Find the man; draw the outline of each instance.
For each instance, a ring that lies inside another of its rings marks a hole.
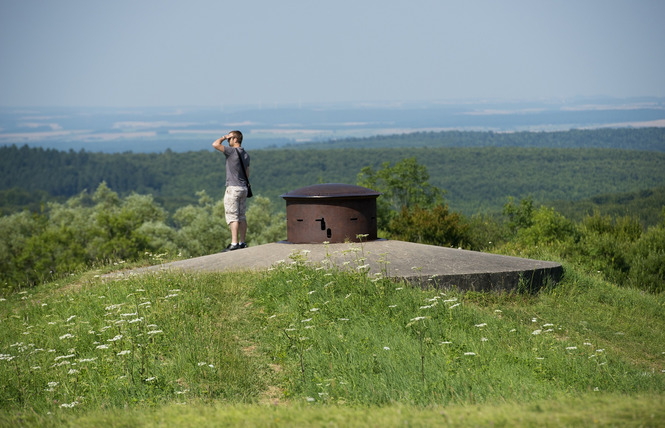
[[[250,158],[246,151],[241,147],[243,136],[241,132],[236,130],[230,132],[226,135],[216,140],[212,145],[215,149],[223,153],[226,158],[226,189],[224,199],[225,213],[226,221],[229,225],[231,233],[231,244],[222,251],[231,251],[247,247],[245,240],[246,236],[247,224],[245,215],[249,173]],[[241,161],[244,163],[247,176],[246,178]],[[228,147],[223,145],[224,140],[228,141]]]

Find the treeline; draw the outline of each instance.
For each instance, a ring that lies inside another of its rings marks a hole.
[[[442,246],[449,246],[569,262],[588,271],[598,272],[617,284],[659,293],[665,291],[665,207],[658,223],[645,229],[637,219],[629,216],[613,217],[595,212],[579,221],[569,219],[550,207],[535,205],[532,199],[510,200],[504,205],[501,217],[480,215],[468,216],[450,209],[443,196],[445,192],[430,183],[427,168],[411,157],[394,164],[384,163],[377,169],[366,167],[360,172],[358,185],[370,184],[382,193],[377,205],[379,221],[379,237]],[[229,242],[229,231],[224,219],[223,201],[212,199],[205,191],[197,192],[198,203],[179,208],[171,215],[149,195],[131,194],[122,198],[103,183],[93,193],[84,192],[61,203],[48,203],[40,213],[21,212],[0,217],[0,288],[7,292],[101,264],[131,261],[192,257],[218,252]],[[257,195],[249,201],[248,213],[248,241],[251,246],[286,239],[286,223],[284,215],[271,213],[271,200]]]
[[[610,148],[628,150],[665,151],[665,128],[611,128],[584,130],[576,130],[549,132],[512,132],[466,131],[420,132],[398,135],[375,136],[363,138],[348,138],[325,143],[318,142],[293,144],[289,147],[301,149],[354,148],[402,148],[425,147],[515,147],[548,148]]]
[[[467,215],[490,212],[498,213],[508,197],[524,198],[530,197],[538,204],[554,201],[576,201],[604,194],[636,192],[665,186],[665,152],[605,149],[569,149],[494,147],[470,148],[415,148],[407,145],[398,149],[351,149],[307,150],[276,149],[252,151],[252,183],[256,193],[269,198],[278,211],[284,210],[284,203],[280,195],[301,187],[322,182],[356,183],[358,171],[367,166],[375,168],[386,162],[395,163],[411,156],[429,169],[431,183],[444,190],[450,207]],[[0,148],[0,163],[3,173],[0,179],[0,207],[5,215],[27,207],[36,213],[46,200],[62,201],[85,190],[92,191],[103,181],[123,197],[133,192],[150,195],[170,213],[183,206],[197,203],[196,192],[203,190],[214,198],[221,198],[224,183],[223,156],[211,151],[179,153],[169,152],[154,154],[66,152],[37,148],[9,146]]]

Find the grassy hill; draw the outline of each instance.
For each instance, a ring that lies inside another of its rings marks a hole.
[[[307,265],[305,254],[293,255],[291,259],[267,272],[212,274],[169,273],[101,279],[102,269],[8,296],[0,301],[0,379],[0,423],[4,425],[43,426],[232,425],[255,426],[404,426],[451,425],[564,426],[615,425],[658,426],[665,418],[665,297],[609,284],[566,263],[564,281],[535,295],[457,292],[453,290],[421,289],[385,279],[373,272],[346,273]]]

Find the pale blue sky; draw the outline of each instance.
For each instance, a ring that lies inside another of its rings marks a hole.
[[[339,0],[324,2],[312,0],[242,0],[232,1],[192,0],[0,0],[0,106],[107,106],[111,107],[264,105],[269,106],[298,103],[452,101],[471,99],[515,99],[568,98],[578,96],[665,96],[665,1],[659,0],[407,0]]]

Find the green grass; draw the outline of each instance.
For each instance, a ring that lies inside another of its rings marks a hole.
[[[526,426],[595,425],[662,426],[665,415],[665,296],[617,287],[567,266],[563,282],[536,295],[509,293],[463,293],[433,288],[425,290],[393,282],[365,269],[361,254],[357,254],[351,273],[309,265],[301,254],[264,273],[243,272],[219,274],[162,273],[103,280],[92,273],[7,296],[0,303],[0,425],[64,426],[209,425],[273,426],[284,425],[320,426],[471,425]]]

